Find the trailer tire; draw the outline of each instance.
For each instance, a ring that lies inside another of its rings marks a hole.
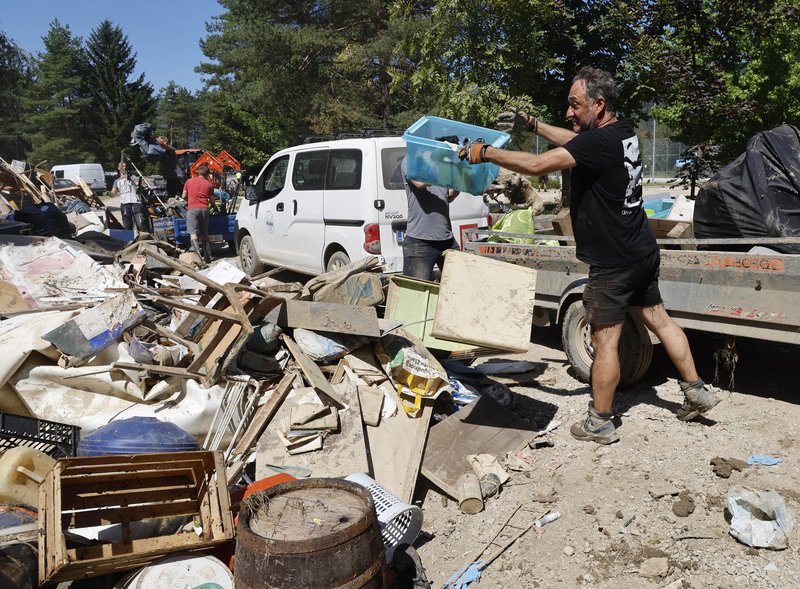
[[[258,256],[253,239],[250,235],[244,235],[239,243],[238,252],[242,270],[249,276],[256,276],[264,271],[264,266]]]
[[[562,346],[578,380],[588,383],[590,379],[593,352],[591,341],[590,329],[582,302],[578,300],[568,307],[562,323]],[[653,353],[652,345],[648,337],[642,335],[633,318],[629,316],[624,324],[620,342],[620,380],[618,388],[623,388],[633,384],[644,376],[651,362]]]

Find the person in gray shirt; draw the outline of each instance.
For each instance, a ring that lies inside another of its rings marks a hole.
[[[406,157],[401,161],[401,170],[408,202],[407,228],[403,244],[403,274],[410,277],[432,281],[434,265],[442,271],[444,258],[443,253],[448,249],[458,249],[458,245],[453,235],[449,212],[449,204],[459,195],[459,191],[410,180],[406,174]]]

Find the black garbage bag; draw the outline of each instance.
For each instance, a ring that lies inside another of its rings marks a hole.
[[[800,237],[800,130],[794,126],[786,124],[757,134],[749,140],[746,151],[712,177],[698,193],[694,209],[693,226],[695,238],[786,237]],[[755,244],[745,244],[741,246],[702,246],[698,249],[747,251]],[[800,245],[770,244],[770,248],[783,253],[800,253]]]

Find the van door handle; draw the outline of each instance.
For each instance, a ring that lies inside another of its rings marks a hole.
[[[293,200],[293,215],[297,216],[297,200]]]
[[[282,202],[276,204],[276,210],[279,211],[283,211],[284,209],[284,203]]]

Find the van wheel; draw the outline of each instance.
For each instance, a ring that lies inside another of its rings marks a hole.
[[[257,254],[253,239],[250,235],[245,235],[239,243],[239,257],[242,269],[247,275],[252,276],[258,275],[264,271],[264,266]]]
[[[326,265],[326,272],[330,272],[338,269],[350,264],[351,260],[347,254],[341,251],[335,251],[330,257]]]
[[[562,327],[562,345],[569,361],[579,380],[588,383],[593,359],[590,328],[582,302],[577,300],[567,310],[564,316]],[[626,319],[621,336],[619,348],[620,360],[620,380],[618,388],[623,388],[633,384],[644,376],[651,362],[653,353],[652,345],[648,337],[640,332],[633,318],[629,316]]]

